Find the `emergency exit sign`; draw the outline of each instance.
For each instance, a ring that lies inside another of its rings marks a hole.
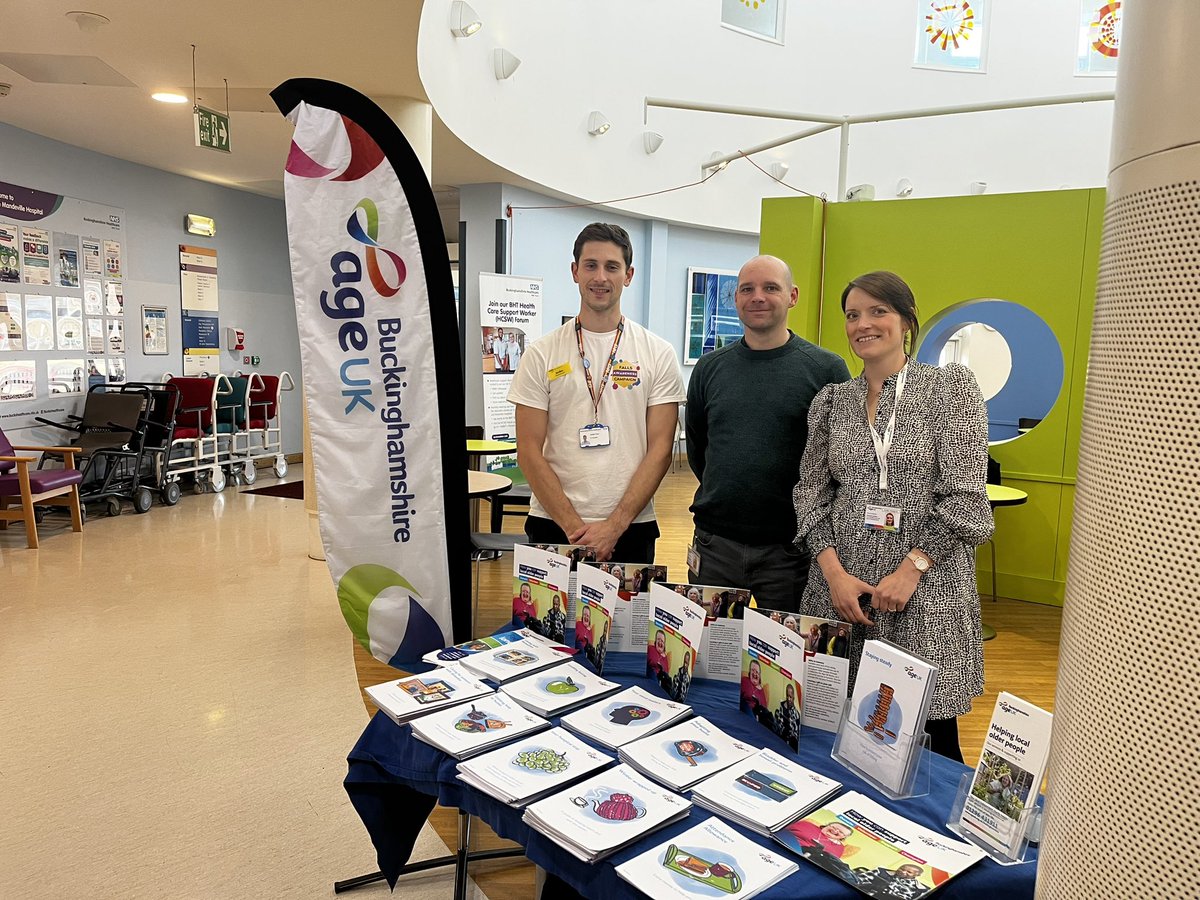
[[[196,107],[194,111],[195,139],[196,146],[229,153],[230,145],[229,116],[201,107]]]

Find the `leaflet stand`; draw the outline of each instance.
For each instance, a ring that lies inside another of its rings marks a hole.
[[[1025,862],[1029,845],[1040,843],[1043,820],[1043,807],[1036,804],[1023,810],[1015,822],[1015,830],[1021,832],[1021,838],[1012,850],[998,848],[974,831],[963,826],[961,820],[971,794],[975,772],[966,772],[961,778],[955,800],[946,824],[949,829],[982,850],[999,865],[1013,865]],[[993,810],[998,817],[1010,822],[1010,818],[997,810]]]
[[[852,701],[847,700],[841,723],[834,742],[831,757],[869,783],[884,795],[894,800],[924,796],[929,793],[930,769],[928,748],[930,735],[923,731],[910,735],[901,735],[887,744],[867,733],[852,715]]]

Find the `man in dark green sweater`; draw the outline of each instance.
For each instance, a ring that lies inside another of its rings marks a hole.
[[[700,483],[691,507],[695,525],[694,548],[700,559],[688,561],[694,583],[750,588],[761,607],[797,611],[808,574],[809,557],[793,545],[796,527],[792,495],[808,433],[807,420],[811,400],[826,384],[850,380],[848,368],[841,358],[789,332],[786,315],[799,296],[788,265],[776,257],[759,256],[746,263],[739,273],[735,304],[744,328],[743,339],[700,358],[690,378],[686,411],[686,443],[689,462]]]

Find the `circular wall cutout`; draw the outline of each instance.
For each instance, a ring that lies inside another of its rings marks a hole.
[[[1036,313],[1016,302],[994,299],[980,299],[966,302],[948,309],[925,326],[916,355],[919,361],[934,365],[957,360],[973,370],[987,401],[989,422],[989,443],[997,443],[1013,439],[1030,430],[1050,412],[1061,391],[1064,374],[1063,354],[1053,331]]]

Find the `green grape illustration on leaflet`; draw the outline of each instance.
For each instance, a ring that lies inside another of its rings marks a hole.
[[[556,774],[567,770],[570,764],[565,753],[557,753],[548,748],[535,748],[520,752],[513,761],[515,765],[534,770],[540,770],[550,774]]]

